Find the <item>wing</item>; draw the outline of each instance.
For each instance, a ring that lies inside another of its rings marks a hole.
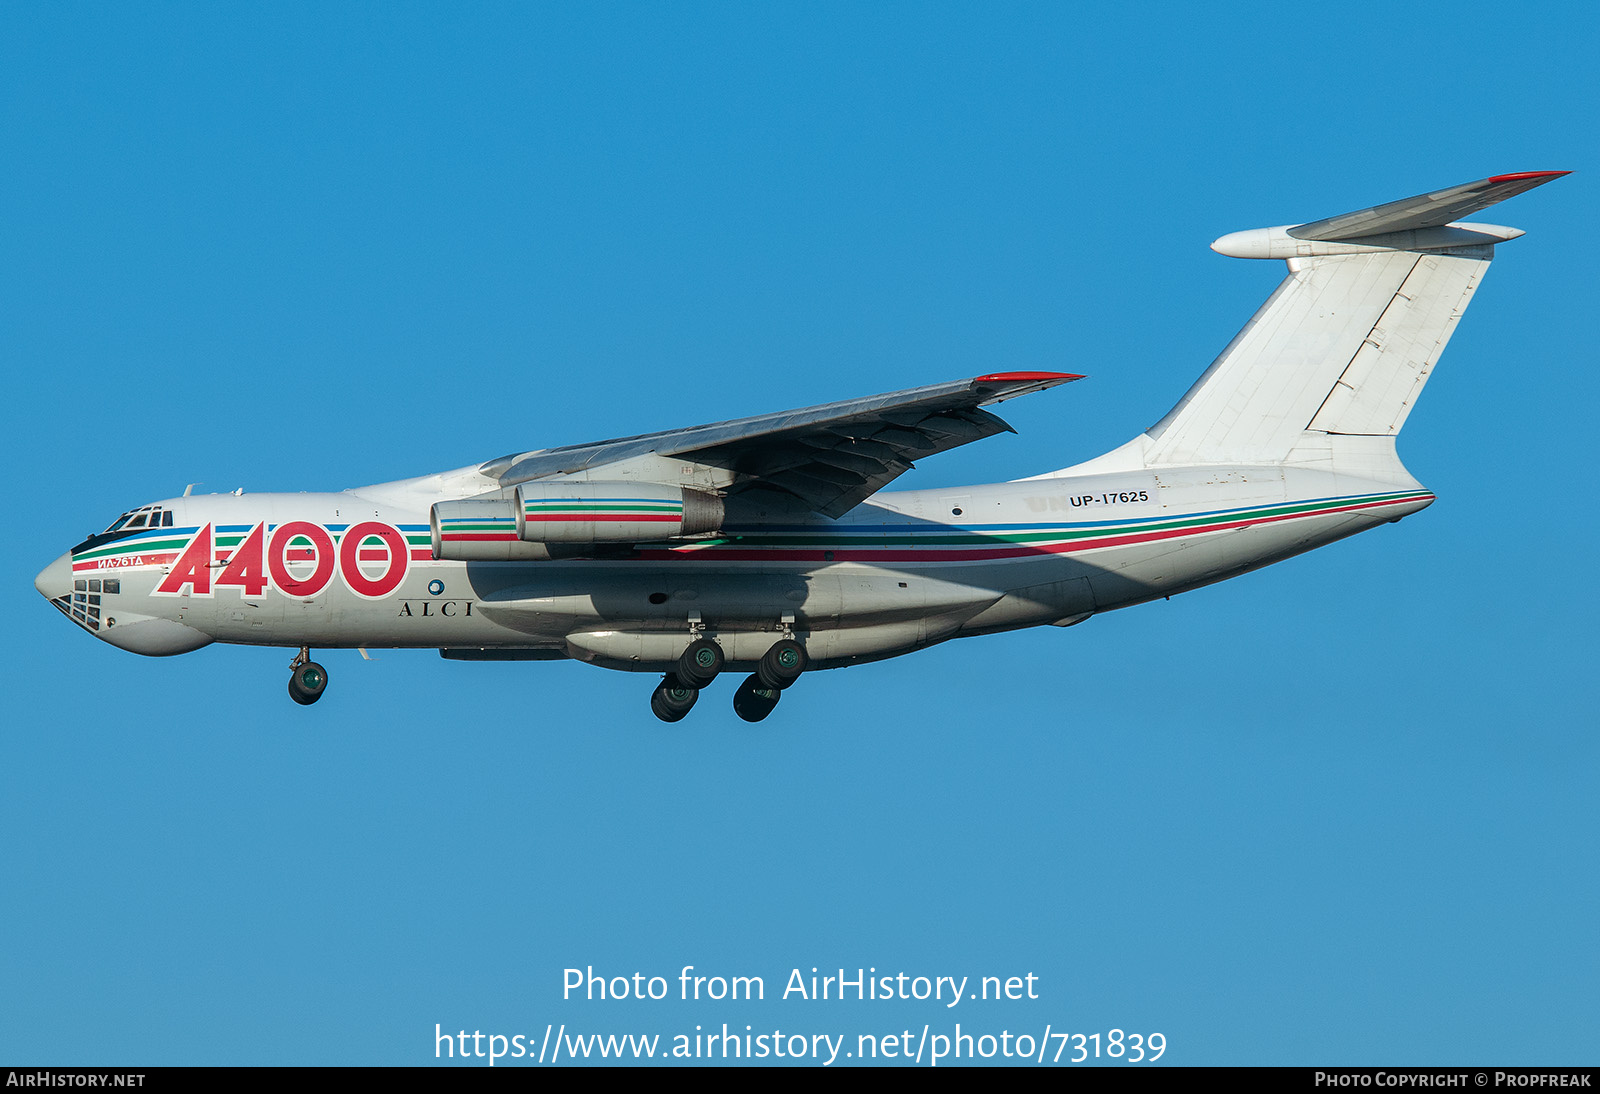
[[[691,475],[731,494],[759,487],[790,494],[812,510],[830,517],[840,516],[913,466],[912,460],[1011,430],[1009,424],[981,407],[1081,378],[1074,374],[1013,371],[721,423],[512,455],[482,465],[478,470],[506,487],[536,479],[587,473],[590,478],[625,472],[644,481],[677,482]]]
[[[1288,234],[1297,239],[1331,241],[1446,225],[1516,195],[1570,173],[1566,171],[1540,171],[1501,175],[1289,228]]]

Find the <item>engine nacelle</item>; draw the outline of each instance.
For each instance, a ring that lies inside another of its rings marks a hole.
[[[433,555],[434,559],[460,561],[532,561],[549,559],[551,555],[546,545],[524,542],[518,538],[516,512],[513,499],[474,499],[435,503],[430,514]]]
[[[652,542],[718,530],[725,515],[721,497],[682,487],[643,483],[607,482],[535,482],[518,485],[515,502],[518,536],[522,541],[555,544],[623,543]]]
[[[461,561],[532,561],[583,556],[586,547],[656,542],[718,530],[725,516],[721,497],[687,488],[654,484],[558,481],[521,484],[512,498],[482,498],[435,503],[430,516],[434,559]]]

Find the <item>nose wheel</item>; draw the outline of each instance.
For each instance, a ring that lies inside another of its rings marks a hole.
[[[318,701],[327,687],[328,672],[319,664],[310,660],[308,647],[302,647],[298,654],[291,662],[291,674],[288,685],[289,696],[298,704],[308,706]]]

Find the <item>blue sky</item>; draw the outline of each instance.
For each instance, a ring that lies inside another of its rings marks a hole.
[[[1591,255],[1595,14],[1576,4],[1107,7],[1052,5],[362,5],[13,7],[0,17],[6,430],[18,527],[1,593],[15,683],[0,753],[0,1063],[432,1063],[436,1022],[448,1031],[693,1034],[694,1027],[844,1033],[1159,1030],[1174,1063],[1593,1063],[1600,968],[1593,587]],[[475,463],[504,452],[722,419],[999,370],[1062,369],[1090,379],[1002,408],[1019,432],[933,459],[901,482],[928,487],[1031,475],[1099,454],[1158,419],[1278,282],[1281,266],[1224,259],[1206,249],[1223,232],[1321,217],[1496,173],[1542,168],[1578,172],[1483,216],[1529,230],[1501,252],[1399,444],[1408,466],[1441,499],[1422,516],[1228,583],[1073,627],[961,641],[904,659],[806,678],[759,728],[738,721],[715,690],[676,727],[649,716],[647,680],[568,664],[447,664],[429,652],[328,653],[329,695],[306,711],[283,694],[288,652],[222,647],[151,661],[91,641],[38,598],[32,574],[123,509],[183,490],[335,489]],[[1038,978],[1040,999],[963,1005],[778,1000],[792,968]],[[769,998],[755,1005],[562,1001],[563,968],[764,976]]]

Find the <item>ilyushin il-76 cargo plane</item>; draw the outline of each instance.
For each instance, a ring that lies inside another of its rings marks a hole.
[[[884,659],[957,638],[1046,624],[1059,626],[1226,579],[1420,511],[1434,500],[1397,459],[1395,440],[1500,243],[1524,234],[1519,229],[1458,220],[1567,172],[1505,174],[1317,221],[1227,234],[1211,246],[1225,256],[1286,260],[1289,273],[1264,305],[1164,418],[1123,446],[1083,464],[1009,482],[952,489],[884,492],[915,460],[1009,430],[986,406],[1080,378],[1063,372],[1006,372],[719,424],[514,454],[459,470],[332,493],[185,495],[134,508],[54,561],[35,579],[40,593],[89,634],[128,651],[162,657],[220,642],[295,648],[288,692],[301,705],[317,701],[329,678],[311,648],[437,648],[446,659],[577,661],[659,675],[650,706],[663,721],[678,721],[726,668],[748,674],[732,693],[735,712],[752,723],[766,717],[804,672]]]

